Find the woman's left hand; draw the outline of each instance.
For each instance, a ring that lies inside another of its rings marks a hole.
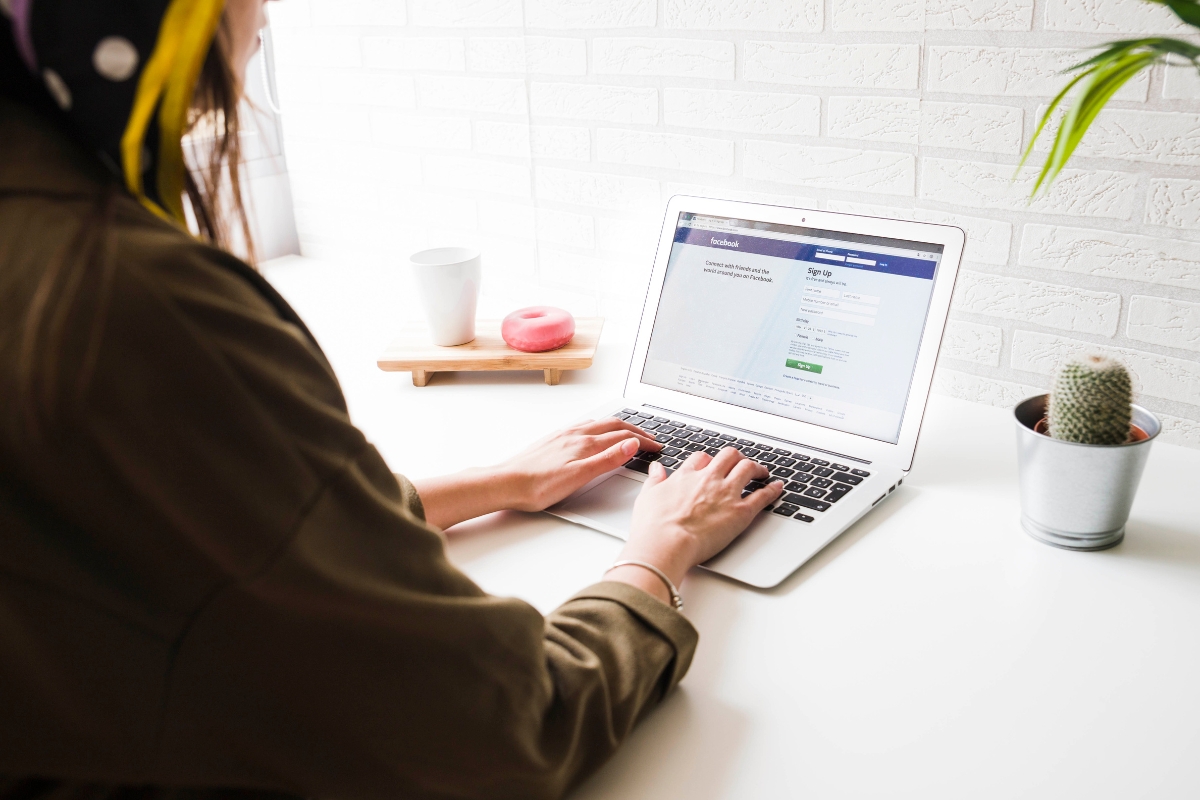
[[[595,478],[620,466],[640,450],[658,451],[662,447],[646,432],[624,421],[612,417],[587,422],[550,435],[498,467],[512,484],[512,505],[505,506],[516,510],[540,511],[562,500]]]
[[[496,467],[466,470],[461,473],[415,482],[430,523],[444,529],[460,522],[502,509],[540,511],[562,500],[595,478],[622,465],[640,449],[656,451],[662,448],[647,432],[614,417],[585,422],[548,436],[521,453]]]

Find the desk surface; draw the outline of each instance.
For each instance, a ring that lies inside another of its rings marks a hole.
[[[930,407],[912,475],[894,496],[773,591],[753,591],[707,574],[693,574],[683,587],[688,613],[702,635],[697,657],[681,688],[642,724],[616,758],[575,794],[579,799],[840,798],[1178,798],[1200,796],[1200,452],[1156,443],[1122,545],[1102,553],[1070,553],[1039,544],[1020,531],[1012,418],[1006,411],[935,396]],[[267,273],[309,323],[339,372],[355,418],[396,470],[419,476],[495,461],[544,432],[577,417],[620,390],[632,336],[615,326],[606,329],[594,367],[549,388],[538,373],[475,374],[416,389],[405,375],[378,372],[374,356],[397,323],[414,317],[399,273],[337,268],[296,259],[271,265]],[[461,526],[450,534],[450,557],[489,592],[522,597],[545,612],[597,577],[620,548],[610,537],[542,515],[502,513]]]

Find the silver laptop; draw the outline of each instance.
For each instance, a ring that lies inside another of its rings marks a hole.
[[[785,481],[785,494],[724,551],[703,565],[707,569],[756,587],[775,586],[893,492],[911,468],[965,239],[957,227],[676,195],[668,206],[623,397],[597,413],[621,416],[651,433],[665,446],[660,454],[642,453],[621,468],[594,481],[549,510],[557,516],[621,538],[627,537],[633,504],[653,459],[672,469],[692,452],[732,446],[770,468],[772,479]]]

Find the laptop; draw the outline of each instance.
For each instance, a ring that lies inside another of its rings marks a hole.
[[[634,502],[654,460],[671,471],[693,452],[715,454],[728,445],[769,467],[770,479],[786,483],[782,497],[753,521],[746,531],[702,568],[755,587],[774,587],[897,489],[912,465],[965,240],[963,230],[950,226],[677,195],[669,201],[622,399],[597,410],[633,422],[664,444],[661,453],[640,452],[624,466],[593,481],[549,510],[555,516],[626,539]],[[751,482],[745,491],[761,489],[762,482]]]

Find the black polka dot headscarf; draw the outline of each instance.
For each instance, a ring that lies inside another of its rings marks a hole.
[[[166,219],[184,224],[182,197],[185,165],[181,142],[199,75],[219,24],[225,0],[0,0],[0,12],[9,18],[16,49],[24,65],[40,83],[77,132],[95,146],[101,158],[120,175],[129,191],[153,212]]]

